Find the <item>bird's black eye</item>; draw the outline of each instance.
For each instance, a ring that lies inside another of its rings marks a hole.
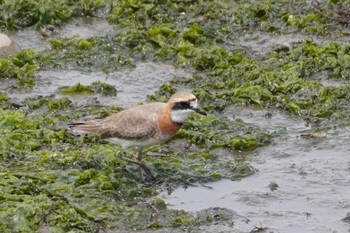
[[[172,110],[180,110],[189,109],[191,108],[190,103],[189,101],[182,101],[174,103],[174,107],[173,105]]]

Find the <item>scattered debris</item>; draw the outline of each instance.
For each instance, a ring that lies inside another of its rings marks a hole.
[[[255,226],[250,232],[250,233],[254,233],[267,232],[265,231],[269,228],[265,227],[262,227],[262,226],[261,222],[259,227]]]
[[[350,223],[350,212],[346,214],[346,215],[342,220],[343,222]]]
[[[273,181],[271,181],[268,187],[269,187],[271,191],[274,191],[278,189],[279,185],[278,186],[277,182]]]
[[[309,139],[313,138],[318,139],[326,138],[327,134],[323,132],[317,132],[315,133],[311,133],[301,134],[300,136],[305,139]]]
[[[308,212],[304,213],[306,214],[306,219],[308,219],[312,214]]]
[[[40,32],[41,34],[44,38],[48,38],[52,37],[58,33],[54,25],[47,25],[43,27],[42,27]]]

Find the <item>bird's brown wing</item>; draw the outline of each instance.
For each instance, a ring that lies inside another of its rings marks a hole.
[[[140,106],[125,110],[100,120],[96,120],[79,123],[70,127],[75,131],[79,131],[95,133],[99,134],[104,139],[113,137],[117,137],[122,139],[137,140],[142,140],[146,139],[150,137],[156,132],[157,128],[156,120],[161,109],[164,106],[162,105],[151,104],[153,105],[148,105]]]
[[[141,140],[146,139],[150,137],[155,133],[156,129],[155,121],[157,115],[151,114],[153,115],[145,115],[144,110],[135,108],[133,111],[128,110],[121,112],[102,121],[103,132],[99,135],[103,138],[117,137],[122,139],[137,140]]]

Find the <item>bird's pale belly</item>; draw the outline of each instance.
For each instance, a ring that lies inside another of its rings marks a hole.
[[[152,138],[151,138],[144,140],[130,140],[122,139],[115,137],[106,139],[104,139],[108,142],[112,144],[116,144],[120,145],[124,148],[137,147],[146,147],[155,145],[160,144],[170,139],[171,137]]]

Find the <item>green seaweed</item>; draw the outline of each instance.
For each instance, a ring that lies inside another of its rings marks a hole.
[[[199,146],[205,146],[207,148],[227,147],[231,149],[240,150],[251,150],[257,147],[269,144],[272,136],[252,124],[247,124],[240,120],[230,121],[224,118],[219,118],[212,116],[207,116],[200,119],[191,119],[178,134],[179,135],[187,138]]]
[[[93,1],[88,0],[80,1],[58,0],[52,0],[48,1],[44,0],[35,1],[19,0],[2,0],[0,7],[0,26],[9,29],[21,29],[27,27],[33,26],[37,28],[49,24],[54,24],[59,25],[69,20],[70,18],[84,15],[89,16],[98,15],[99,8],[108,8],[110,1],[105,0]]]
[[[25,50],[12,57],[0,60],[0,79],[13,78],[23,85],[34,85],[36,70],[69,69],[109,72],[131,66],[138,62],[160,62],[189,68],[192,73],[190,78],[176,77],[169,83],[162,83],[158,91],[148,98],[164,102],[176,91],[191,88],[209,115],[204,117],[193,115],[172,141],[165,146],[155,146],[144,150],[149,155],[156,153],[162,156],[145,156],[144,161],[156,177],[156,182],[143,183],[139,182],[138,167],[121,160],[115,155],[121,147],[107,144],[96,135],[74,136],[67,131],[67,124],[85,119],[86,116],[103,117],[122,110],[117,106],[77,106],[71,99],[48,96],[28,98],[19,104],[17,108],[0,109],[0,208],[0,232],[34,232],[41,231],[64,232],[99,232],[117,228],[123,231],[180,227],[186,230],[205,224],[215,224],[219,221],[225,221],[226,217],[219,212],[217,218],[207,215],[202,219],[180,210],[170,210],[162,199],[155,197],[163,187],[169,187],[214,181],[225,178],[236,180],[253,174],[255,170],[245,159],[257,148],[269,145],[273,139],[284,132],[270,132],[238,119],[226,118],[224,110],[235,105],[264,108],[279,109],[302,118],[307,122],[315,118],[325,118],[336,124],[349,124],[349,84],[350,50],[348,45],[338,42],[319,44],[309,39],[291,44],[284,49],[269,48],[261,53],[252,53],[249,48],[240,46],[240,42],[253,41],[266,33],[270,36],[283,35],[292,36],[299,31],[305,35],[334,36],[342,35],[341,23],[345,16],[337,8],[346,9],[347,2],[330,1],[317,4],[309,4],[305,1],[262,1],[250,0],[230,2],[224,1],[155,1],[124,0],[116,2],[87,0],[73,2],[63,1],[1,1],[0,27],[11,29],[18,29],[30,26],[40,27],[47,24],[61,24],[75,16],[95,16],[100,9],[108,14],[108,20],[118,28],[103,36],[84,38],[57,38],[49,40],[52,49],[37,53],[32,50]],[[116,89],[104,83],[96,82],[89,86],[78,84],[62,92],[98,93],[108,96],[116,96]],[[0,96],[3,105],[11,105],[9,94],[5,91]],[[337,85],[323,85],[322,79],[335,81]],[[225,150],[222,154],[214,151],[219,148]]]
[[[92,94],[94,92],[92,88],[89,86],[83,85],[79,83],[71,87],[64,88],[64,87],[60,89],[60,92],[64,94]]]
[[[76,109],[69,101],[57,108],[49,108],[53,99],[40,98],[36,104],[29,106],[30,111],[38,112],[31,119],[27,118],[25,112],[21,110],[0,110],[1,167],[0,176],[0,190],[2,194],[0,198],[0,216],[8,221],[0,226],[2,231],[29,229],[34,232],[43,227],[52,230],[78,230],[88,232],[96,232],[100,229],[117,227],[142,229],[146,227],[174,226],[173,218],[168,217],[160,223],[156,222],[150,225],[147,222],[148,208],[136,204],[146,198],[153,197],[157,192],[157,186],[150,184],[139,184],[137,167],[126,163],[115,156],[120,147],[102,143],[99,138],[89,136],[83,137],[75,137],[63,129],[54,130],[55,126],[68,119],[72,119],[70,109]],[[233,162],[221,162],[206,149],[200,152],[184,153],[169,149],[162,152],[166,157],[155,157],[145,158],[146,162],[156,176],[158,184],[175,184],[213,181],[224,177],[236,179],[250,174],[255,171],[247,164],[238,165]],[[168,215],[164,201],[156,198],[153,203],[156,209]],[[193,217],[180,217],[181,221],[175,219],[176,226],[192,224],[187,219]],[[11,217],[15,213],[21,224]],[[59,114],[63,110],[67,113],[66,117]],[[65,98],[54,102],[65,103]],[[114,214],[121,211],[125,213],[121,216]],[[79,113],[75,110],[75,114],[81,115],[85,112]],[[154,151],[160,148],[149,148]],[[128,226],[127,222],[133,223]],[[47,111],[46,115],[41,113]]]
[[[40,66],[38,64],[36,56],[38,54],[33,50],[29,49],[27,50],[23,50],[11,57],[5,58],[0,58],[0,78],[10,78],[17,79],[17,83],[21,86],[33,86],[35,82],[35,72],[39,70]]]
[[[0,92],[0,102],[3,102],[9,100],[9,97],[4,93]]]
[[[77,84],[71,87],[64,87],[60,88],[60,92],[63,94],[75,95],[82,94],[90,94],[99,93],[104,96],[116,96],[117,91],[115,87],[106,83],[100,82],[101,81],[97,81],[88,86],[80,84],[82,83],[77,83]]]
[[[59,38],[48,40],[52,47],[52,50],[48,50],[43,52],[40,57],[39,62],[43,69],[56,69],[58,68],[86,70],[86,71],[97,70],[108,73],[109,72],[120,69],[121,67],[134,65],[132,59],[127,58],[127,51],[120,49],[121,46],[116,43],[114,37],[104,36],[106,37],[91,37],[86,39],[75,36],[70,38]]]
[[[104,96],[116,96],[117,94],[117,89],[113,86],[103,82],[98,81],[91,83],[91,86],[94,90],[95,93],[99,93]]]

